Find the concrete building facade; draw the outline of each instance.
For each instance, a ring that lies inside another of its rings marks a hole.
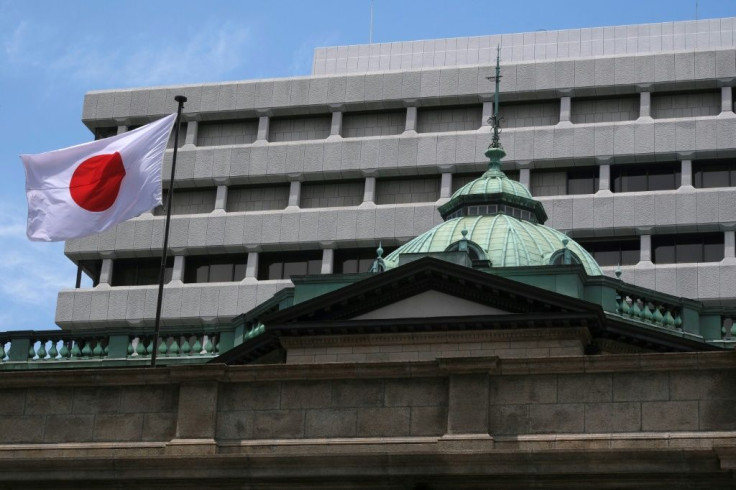
[[[199,85],[91,92],[85,97],[82,121],[98,136],[116,134],[174,111],[174,94],[186,94],[177,170],[170,244],[173,254],[163,310],[164,325],[210,325],[226,323],[291,285],[290,274],[366,271],[380,242],[389,251],[442,222],[436,207],[485,169],[492,95],[492,53],[501,45],[502,78],[500,83],[505,172],[525,185],[546,206],[550,226],[567,233],[588,250],[610,276],[620,263],[625,282],[715,305],[736,305],[736,118],[731,87],[736,83],[736,18],[315,49],[312,76]],[[156,210],[99,235],[67,242],[65,254],[93,278],[95,287],[60,291],[55,320],[64,330],[152,325],[157,291],[150,274],[160,256],[164,216]]]

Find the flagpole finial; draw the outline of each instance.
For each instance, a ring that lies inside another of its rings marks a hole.
[[[182,95],[176,95],[174,98],[175,101],[179,103],[183,103],[187,101],[188,100],[186,96]]]

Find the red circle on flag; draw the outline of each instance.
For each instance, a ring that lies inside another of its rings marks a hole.
[[[126,173],[120,153],[96,155],[87,159],[81,163],[73,173],[70,184],[70,195],[79,206],[88,211],[95,212],[105,211],[111,207],[117,198],[122,181]]]

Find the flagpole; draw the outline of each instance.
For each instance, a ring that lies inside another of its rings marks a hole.
[[[181,113],[183,108],[183,104],[188,100],[184,95],[178,95],[173,98],[178,104],[177,115],[175,123],[175,133],[170,182],[167,194],[166,205],[166,215],[162,254],[159,278],[159,282],[154,332],[154,338],[152,344],[152,348],[151,367],[156,367],[157,354],[158,350],[158,342],[160,334],[160,325],[163,297],[165,273],[167,258],[171,213],[173,198],[173,191],[179,136]]]

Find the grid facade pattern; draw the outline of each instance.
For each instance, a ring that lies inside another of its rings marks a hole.
[[[343,115],[342,136],[346,138],[376,136],[398,135],[404,131],[406,110],[398,110],[396,111],[389,111],[358,113],[346,113]]]
[[[560,104],[559,100],[535,102],[503,104],[499,109],[503,118],[501,123],[502,127],[509,128],[529,127],[538,126],[548,126],[558,124],[560,117]]]
[[[301,198],[300,207],[305,208],[316,208],[339,207],[355,206],[360,205],[363,200],[364,186],[364,181],[359,180],[357,181],[319,182],[313,182],[303,183],[301,187]]]
[[[571,102],[571,110],[570,119],[572,123],[593,123],[610,122],[634,120],[639,117],[639,112],[640,100],[638,95],[628,95],[628,96],[597,98],[573,98]]]
[[[482,112],[482,108],[479,104],[478,106],[454,107],[430,108],[420,108],[417,112],[417,132],[422,133],[456,131],[476,130],[481,127]]]
[[[330,135],[331,123],[331,115],[316,116],[289,118],[273,118],[270,123],[269,138],[269,142],[281,142],[325,139]]]
[[[175,189],[173,199],[173,204],[171,212],[172,215],[202,214],[211,212],[215,209],[216,188],[200,188],[196,189]],[[159,216],[166,216],[165,205],[154,208],[154,215]],[[166,204],[166,191],[163,191],[162,202]]]
[[[679,118],[718,115],[721,111],[721,95],[720,91],[702,91],[704,92],[686,93],[670,93],[653,94],[651,100],[651,106],[652,117],[656,119],[661,118]]]
[[[376,183],[375,204],[391,204],[410,203],[433,202],[440,198],[440,177],[433,177],[378,179]]]
[[[222,121],[210,123],[202,123],[199,125],[197,138],[197,146],[213,146],[228,145],[251,144],[256,140],[258,127],[258,120],[237,121]]]
[[[289,184],[282,185],[250,186],[236,186],[229,188],[226,208],[228,212],[259,211],[284,209],[288,206],[289,192]]]

